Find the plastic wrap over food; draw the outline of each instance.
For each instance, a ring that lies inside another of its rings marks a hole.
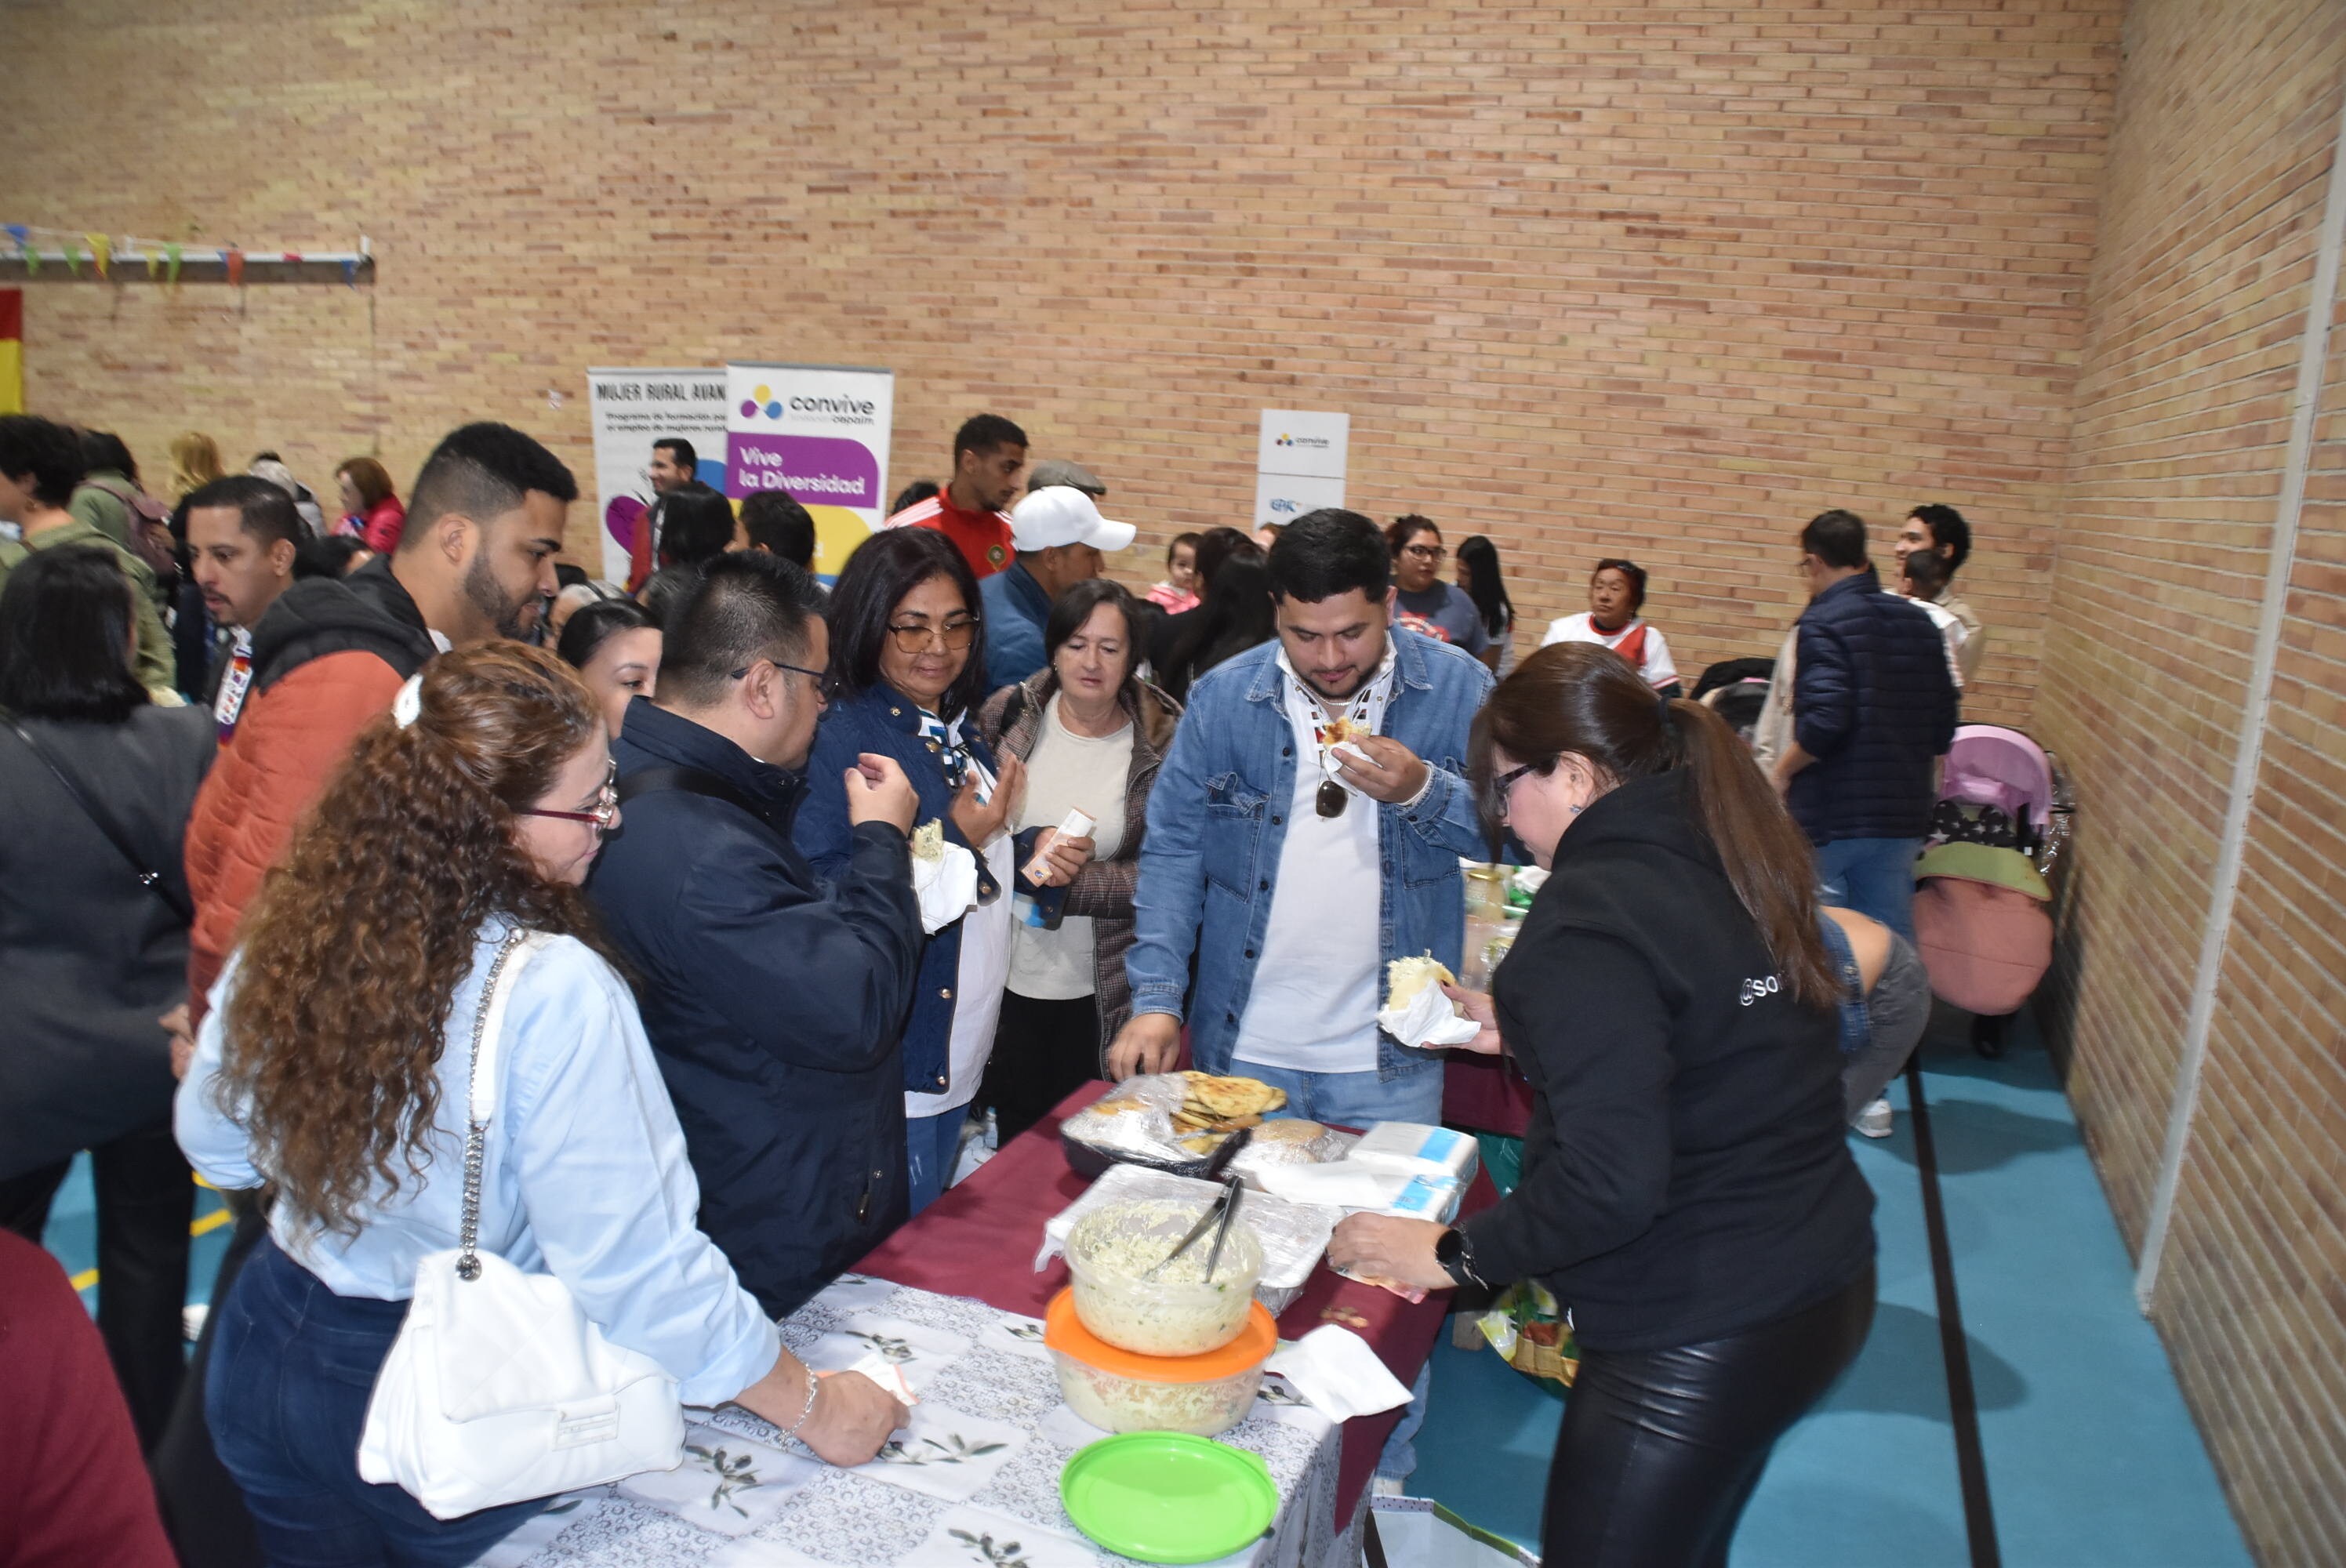
[[[1120,1084],[1113,1092],[1068,1117],[1061,1126],[1065,1136],[1106,1150],[1121,1151],[1164,1162],[1178,1162],[1196,1157],[1179,1144],[1171,1118],[1182,1107],[1187,1093],[1186,1080],[1178,1074],[1137,1075]]]
[[[1291,1300],[1320,1261],[1341,1212],[1335,1208],[1290,1202],[1265,1194],[1249,1194],[1242,1203],[1237,1222],[1250,1227],[1263,1252],[1263,1270],[1257,1296],[1274,1315]],[[1086,1214],[1110,1205],[1139,1200],[1164,1198],[1188,1202],[1201,1215],[1220,1196],[1220,1185],[1133,1166],[1117,1165],[1097,1179],[1081,1197],[1046,1224],[1043,1242],[1033,1265],[1038,1272],[1061,1253],[1073,1225]]]
[[[1267,1121],[1257,1127],[1248,1144],[1229,1161],[1229,1169],[1253,1190],[1265,1190],[1260,1173],[1268,1168],[1325,1163],[1341,1158],[1358,1135],[1336,1131],[1315,1122],[1284,1118]]]

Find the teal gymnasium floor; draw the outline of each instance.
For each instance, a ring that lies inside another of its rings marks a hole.
[[[1887,1141],[1851,1140],[1877,1196],[1881,1306],[1864,1354],[1826,1401],[1780,1444],[1734,1544],[1731,1568],[2244,1568],[2250,1561],[2155,1332],[2132,1304],[2132,1269],[2046,1054],[2025,1022],[2004,1060],[1981,1061],[1954,1033],[1935,1030],[1921,1058],[1953,1278],[1976,1415],[1976,1481],[1968,1511],[1923,1198],[1915,1126],[1903,1081],[1893,1090],[1897,1128]],[[1541,1492],[1562,1402],[1485,1352],[1458,1352],[1444,1341],[1436,1351],[1432,1403],[1410,1492],[1436,1500],[1473,1523],[1535,1548]],[[46,1240],[93,1300],[94,1218],[86,1159],[58,1196]],[[194,1299],[201,1299],[228,1235],[218,1197],[204,1193],[198,1207]]]

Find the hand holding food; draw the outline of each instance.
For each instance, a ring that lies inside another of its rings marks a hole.
[[[1331,1236],[1327,1255],[1331,1266],[1354,1278],[1379,1285],[1404,1295],[1452,1288],[1454,1282],[1436,1259],[1435,1246],[1446,1227],[1435,1222],[1363,1213],[1352,1215],[1339,1223]]]
[[[1373,799],[1396,804],[1413,799],[1423,789],[1429,773],[1429,766],[1400,742],[1352,726],[1345,738],[1346,749],[1334,754],[1341,781]],[[1353,752],[1365,754],[1371,761],[1365,765],[1354,759]]]

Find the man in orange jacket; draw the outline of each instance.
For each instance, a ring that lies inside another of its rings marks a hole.
[[[578,494],[570,470],[537,442],[507,425],[477,423],[449,433],[426,461],[411,492],[405,527],[395,551],[344,578],[300,581],[273,602],[254,630],[252,679],[240,721],[198,797],[185,838],[189,885],[197,903],[189,961],[191,1025],[202,1018],[210,988],[233,947],[239,921],[270,867],[360,732],[436,650],[525,632],[556,586],[553,560],[561,548],[566,506]]]

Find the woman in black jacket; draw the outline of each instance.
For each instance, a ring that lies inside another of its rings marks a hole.
[[[1558,645],[1535,653],[1496,691],[1474,727],[1474,764],[1494,826],[1504,821],[1551,872],[1487,998],[1452,992],[1485,1027],[1476,1048],[1512,1051],[1537,1093],[1521,1184],[1503,1203],[1454,1228],[1366,1215],[1344,1221],[1329,1248],[1331,1262],[1420,1288],[1541,1278],[1571,1311],[1583,1358],[1552,1464],[1542,1541],[1548,1568],[1718,1568],[1775,1441],[1820,1398],[1863,1344],[1874,1306],[1872,1197],[1844,1145],[1836,1016],[1839,985],[1818,930],[1809,846],[1724,722],[1697,702],[1658,698],[1623,658],[1596,645]]]
[[[183,1319],[195,1186],[172,1135],[170,1037],[158,1017],[186,998],[189,931],[181,840],[196,793],[218,748],[209,709],[152,707],[129,662],[136,590],[111,552],[69,545],[36,555],[14,570],[0,596],[0,801],[9,823],[0,840],[0,973],[6,974],[10,1027],[0,1057],[0,1224],[38,1243],[55,1195],[78,1149],[92,1149],[98,1217],[98,1325],[128,1398],[143,1449],[153,1448],[169,1413],[183,1370]]]

